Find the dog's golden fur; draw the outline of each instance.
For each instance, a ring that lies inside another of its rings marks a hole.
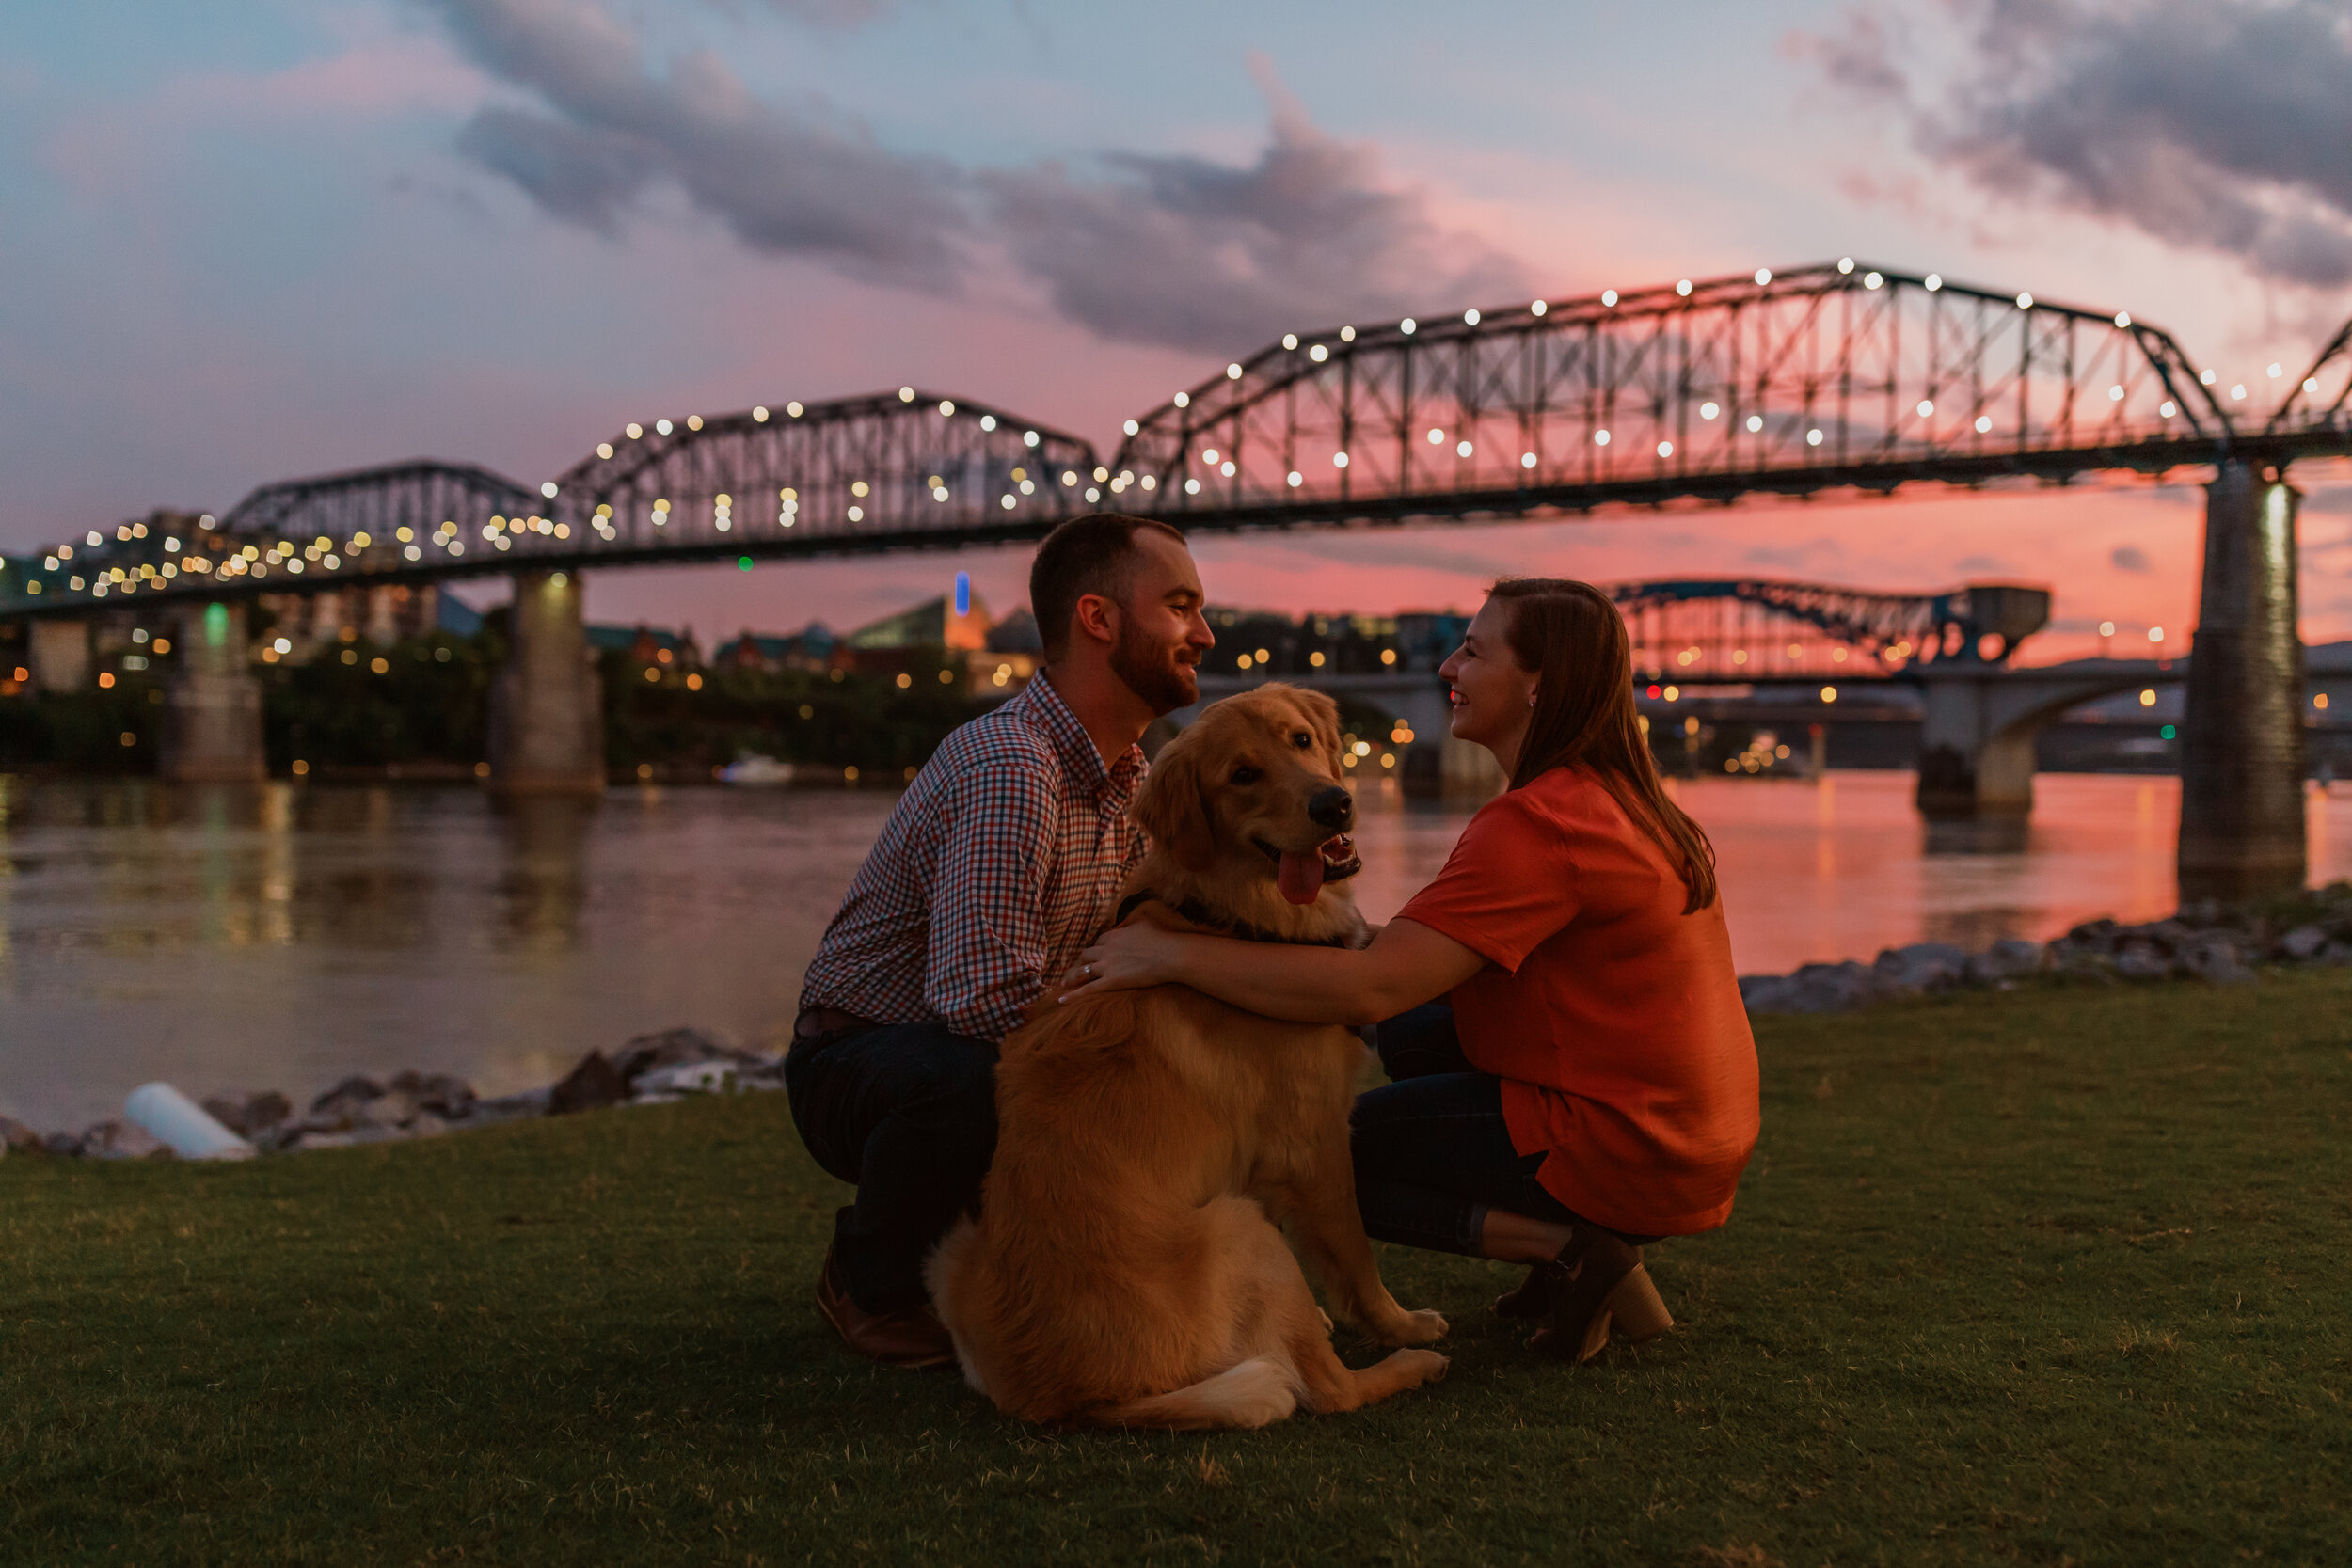
[[[927,1277],[969,1382],[1005,1410],[1041,1423],[1181,1428],[1261,1426],[1303,1406],[1321,1414],[1351,1409],[1441,1376],[1446,1358],[1427,1350],[1400,1349],[1366,1370],[1350,1370],[1331,1350],[1329,1327],[1276,1222],[1287,1224],[1336,1310],[1390,1346],[1422,1346],[1444,1335],[1441,1316],[1401,1309],[1381,1283],[1356,1206],[1346,1119],[1363,1049],[1350,1029],[1269,1021],[1177,986],[1110,992],[1057,1006],[1055,986],[1002,1051],[997,1087],[1000,1138],[977,1216],[954,1227],[932,1259]],[[1292,905],[1278,893],[1270,851],[1316,852],[1334,832],[1310,819],[1309,800],[1342,782],[1336,708],[1327,697],[1274,685],[1216,705],[1162,752],[1135,808],[1152,846],[1126,891],[1152,895],[1130,918],[1194,929],[1171,911],[1187,903],[1287,941],[1363,943],[1366,929],[1343,881],[1327,880],[1311,904]]]

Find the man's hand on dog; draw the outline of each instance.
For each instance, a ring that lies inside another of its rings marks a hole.
[[[1138,922],[1106,931],[1081,955],[1081,961],[1063,977],[1061,1002],[1065,1004],[1089,993],[1160,985],[1179,979],[1184,943],[1200,939]]]

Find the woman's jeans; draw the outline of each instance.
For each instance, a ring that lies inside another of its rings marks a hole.
[[[1358,1202],[1368,1233],[1378,1241],[1479,1257],[1481,1233],[1490,1208],[1561,1226],[1583,1223],[1535,1180],[1547,1153],[1520,1154],[1514,1148],[1502,1115],[1500,1079],[1474,1069],[1461,1052],[1451,1006],[1432,1002],[1375,1025],[1375,1047],[1391,1083],[1359,1095],[1352,1111],[1352,1148]]]

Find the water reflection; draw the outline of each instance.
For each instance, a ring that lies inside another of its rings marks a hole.
[[[308,785],[166,787],[150,784],[0,781],[0,1110],[50,1129],[112,1115],[129,1087],[163,1076],[198,1094],[240,1084],[309,1096],[349,1070],[449,1069],[493,1094],[552,1079],[586,1051],[641,1031],[691,1022],[759,1042],[787,1023],[806,958],[896,797],[886,793],[629,789],[595,803],[548,799],[499,808],[474,788]],[[1750,973],[1871,953],[1887,944],[1938,939],[1975,948],[2007,935],[2046,936],[2090,916],[2151,919],[2173,909],[2174,780],[2045,776],[2022,837],[1958,843],[1913,812],[1909,774],[1839,773],[1820,781],[1682,782],[1677,796],[1713,835],[1737,963]],[[1361,792],[1359,903],[1381,921],[1440,870],[1468,811],[1410,806],[1385,778]],[[2313,875],[2345,876],[2352,787],[2310,802]]]
[[[2029,847],[2032,824],[2026,817],[1995,816],[1971,820],[1925,821],[1922,846],[1927,855],[1988,855],[2022,853]]]
[[[514,944],[545,952],[565,951],[578,943],[582,911],[588,895],[587,859],[590,832],[602,801],[575,796],[493,798],[506,859],[498,888],[503,934]]]

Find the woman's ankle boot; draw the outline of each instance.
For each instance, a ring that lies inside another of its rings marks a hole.
[[[1531,1265],[1527,1275],[1518,1286],[1496,1298],[1492,1307],[1497,1316],[1509,1320],[1535,1320],[1549,1318],[1558,1279],[1558,1270],[1553,1262],[1548,1260]]]
[[[1639,1250],[1597,1227],[1581,1223],[1569,1243],[1550,1262],[1537,1267],[1549,1275],[1551,1294],[1548,1323],[1531,1339],[1532,1348],[1581,1364],[1607,1344],[1613,1324],[1629,1339],[1637,1342],[1657,1337],[1672,1327],[1672,1319],[1645,1272]]]

